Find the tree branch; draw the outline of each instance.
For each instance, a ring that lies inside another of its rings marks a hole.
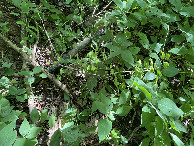
[[[24,53],[22,49],[18,47],[13,43],[6,37],[4,36],[0,33],[0,37],[9,45],[23,57],[24,59],[25,60],[31,65],[34,67],[35,67],[39,66],[35,64],[37,64],[35,60],[32,60],[25,52]],[[69,90],[67,89],[66,85],[57,80],[55,76],[54,75],[50,73],[46,70],[43,68],[42,67],[42,72],[46,74],[49,79],[54,82],[55,85],[59,87],[66,93],[71,97],[72,97],[70,94]]]

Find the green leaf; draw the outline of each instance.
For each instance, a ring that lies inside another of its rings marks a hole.
[[[168,116],[175,117],[177,118],[181,116],[184,112],[176,106],[176,105],[171,99],[167,98],[164,98],[158,101],[158,107],[160,110],[162,112]]]
[[[92,5],[93,4],[92,0],[84,0],[85,3],[89,5]]]
[[[97,77],[93,76],[90,76],[87,81],[87,86],[89,90],[91,90],[95,87],[97,86]]]
[[[194,55],[192,54],[187,54],[185,57],[187,61],[191,62],[189,63],[194,63]]]
[[[154,73],[147,72],[145,75],[144,79],[147,80],[154,80],[156,76]]]
[[[119,105],[124,104],[128,101],[129,101],[129,99],[131,95],[130,90],[126,89],[124,90],[123,90],[120,96],[119,101]]]
[[[10,68],[13,63],[9,63],[5,62],[6,63],[3,63],[2,67]]]
[[[41,111],[41,123],[45,122],[44,121],[49,119],[47,112],[48,112],[48,109],[45,109]]]
[[[0,145],[3,146],[11,146],[14,142],[15,141],[17,136],[17,132],[14,130],[12,129],[16,128],[16,121],[14,121],[12,122],[4,127],[4,128],[0,130]]]
[[[52,114],[49,119],[49,126],[51,130],[53,126],[54,126],[56,117],[55,118],[54,114]]]
[[[144,48],[149,49],[149,40],[148,40],[146,35],[143,33],[138,33],[138,37],[139,36],[141,40],[139,41],[142,45]]]
[[[9,89],[9,93],[12,95],[17,95],[18,93],[17,88],[14,86],[10,86]]]
[[[13,4],[18,7],[21,5],[22,0],[12,0]]]
[[[167,52],[170,52],[177,55],[184,55],[188,53],[188,49],[186,47],[182,46],[179,46],[181,47],[173,48]]]
[[[180,12],[181,15],[188,17],[194,17],[194,13],[193,9],[194,11],[194,6],[189,6],[187,7],[183,7]]]
[[[123,2],[120,0],[113,0],[116,5],[122,10],[123,8]]]
[[[176,128],[176,130],[181,131],[187,133],[187,129],[185,125],[184,125],[178,120],[174,121],[172,121],[172,122]]]
[[[18,13],[9,13],[16,16],[20,16],[20,14]]]
[[[39,75],[41,78],[47,78],[47,75],[43,73]]]
[[[31,76],[33,73],[31,71],[22,71],[17,73],[20,75],[29,76]]]
[[[19,132],[23,137],[26,137],[29,133],[30,129],[30,125],[26,118],[25,118],[20,127]]]
[[[105,119],[101,119],[98,123],[98,135],[100,143],[103,139],[105,139],[105,138],[110,132],[112,128],[112,122],[107,119],[109,118],[103,118]]]
[[[172,42],[180,42],[184,41],[185,38],[181,35],[173,35],[171,39]]]
[[[9,79],[7,77],[3,76],[0,80],[0,86],[5,86],[3,87],[9,88]]]
[[[174,142],[175,142],[177,146],[185,146],[183,142],[175,135],[172,133],[170,133]]]
[[[31,139],[35,138],[40,132],[42,128],[40,127],[32,127],[29,132],[27,136],[26,137],[26,138]]]
[[[100,112],[104,114],[108,114],[112,109],[113,108],[113,104],[110,99],[105,96],[101,96],[100,99],[100,101],[94,101],[92,105],[92,111],[94,111],[98,109],[99,109]]]
[[[12,76],[16,71],[10,68],[8,68],[8,70],[7,68],[3,74],[7,76]]]
[[[34,84],[35,78],[34,77],[29,77],[27,80],[27,82],[30,86],[30,88],[33,82]]]
[[[26,24],[22,21],[18,21],[15,23],[20,24]]]
[[[32,140],[27,139],[23,138],[17,138],[13,146],[35,146],[38,142],[36,139]]]
[[[131,106],[126,106],[124,105],[120,107],[116,110],[116,114],[120,116],[126,116],[133,107]]]
[[[33,74],[36,74],[41,72],[42,68],[42,66],[37,66],[39,67],[35,67],[33,70]]]
[[[140,89],[141,89],[141,90],[151,101],[151,97],[152,98],[150,93],[143,87],[138,84],[137,82],[133,81],[133,82],[135,85],[136,86]]]
[[[177,68],[169,66],[169,67],[166,68],[162,70],[163,74],[168,77],[172,77],[178,74],[179,72],[179,70]]]
[[[181,9],[183,5],[181,4],[181,0],[169,0],[170,3],[175,6],[176,10],[180,10]]]
[[[124,8],[127,12],[128,11],[130,10],[132,5],[134,1],[135,0],[128,0],[126,4],[126,7]]]
[[[39,118],[39,113],[37,109],[36,108],[35,106],[34,108],[30,114],[30,118],[34,124]]]
[[[56,130],[54,134],[52,136],[50,142],[50,146],[59,146],[60,145],[61,137],[61,131],[60,130]]]
[[[147,3],[143,0],[136,0],[138,4],[142,9],[142,10],[146,10],[145,9],[147,5]]]
[[[129,51],[131,50],[122,50],[121,52],[121,56],[123,60],[130,64],[133,64],[134,63],[134,59],[131,52]]]
[[[31,127],[29,123],[25,118],[21,125],[19,131],[22,136],[26,138],[31,139],[35,138],[39,133],[41,129],[40,127]]]
[[[70,127],[68,127],[62,130],[62,133],[64,137],[64,141],[67,142],[65,141],[70,142],[72,142],[70,143],[77,141],[78,138],[81,137],[85,137],[85,134],[82,133],[78,128],[79,127],[72,126]]]

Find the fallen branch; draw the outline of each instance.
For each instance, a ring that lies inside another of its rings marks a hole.
[[[22,51],[22,49],[18,47],[13,43],[6,37],[4,36],[0,33],[0,37],[9,45],[24,58],[24,60],[28,62],[28,63],[34,67],[38,67],[37,63],[36,61],[31,59],[26,53]],[[63,91],[69,95],[71,97],[70,93],[65,84],[64,84],[57,80],[55,76],[43,68],[42,67],[42,72],[46,74],[49,79],[54,82],[54,84],[62,89],[62,91]]]
[[[95,33],[93,37],[84,39],[84,40],[79,43],[76,47],[71,50],[66,54],[63,56],[63,58],[64,60],[73,58],[74,57],[82,50],[88,45],[91,44],[92,40],[93,39],[104,34],[104,29],[102,29],[104,28],[100,29]],[[50,67],[48,70],[50,73],[54,73],[55,71],[59,70],[59,68],[64,64],[60,62],[59,62],[55,65]]]

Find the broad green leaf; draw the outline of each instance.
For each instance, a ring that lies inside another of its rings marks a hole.
[[[42,128],[40,127],[33,127],[31,128],[30,129],[30,130],[27,136],[26,137],[26,138],[31,139],[35,138],[40,132]]]
[[[170,3],[175,6],[176,10],[178,11],[184,6],[181,4],[181,0],[169,0]]]
[[[176,130],[181,131],[187,133],[187,129],[185,125],[184,125],[178,120],[174,121],[172,121],[172,122],[176,128]]]
[[[3,63],[2,67],[10,68],[13,63],[9,63],[5,62],[6,63]]]
[[[119,101],[119,105],[124,104],[128,101],[129,101],[130,95],[131,95],[130,90],[126,89],[124,90],[123,90],[120,96]]]
[[[156,53],[152,53],[149,55],[152,59],[153,58],[157,60],[159,60],[159,58],[157,54]]]
[[[149,138],[144,138],[139,146],[148,146],[150,142],[150,138],[148,137]]]
[[[83,1],[89,5],[92,5],[93,3],[93,1],[91,0],[85,0]]]
[[[187,7],[183,7],[180,12],[181,15],[188,17],[194,17],[194,13],[193,9],[194,11],[194,6],[189,6]]]
[[[185,59],[191,63],[194,63],[194,55],[192,54],[187,54],[185,57]]]
[[[168,116],[174,117],[176,118],[180,117],[183,113],[183,111],[176,106],[176,105],[171,99],[167,98],[164,98],[158,101],[158,107],[160,110],[162,112]]]
[[[54,115],[55,114],[52,114],[49,119],[49,126],[51,130],[53,126],[54,126],[56,118]]]
[[[26,118],[25,118],[21,125],[19,129],[19,133],[24,137],[26,137],[29,133],[30,129],[30,125]]]
[[[22,71],[17,73],[20,75],[29,76],[33,75],[32,74],[32,72],[30,71]]]
[[[0,134],[0,145],[3,146],[11,146],[14,142],[15,141],[17,136],[17,132],[14,130],[12,130],[16,128],[16,121],[14,121],[12,122],[4,127],[5,128],[1,129]]]
[[[112,128],[112,122],[107,119],[109,118],[103,118],[105,119],[101,119],[98,123],[98,135],[100,143],[103,139],[105,139],[105,138],[110,132]]]
[[[61,131],[60,130],[56,130],[54,134],[52,136],[50,142],[50,146],[59,146],[61,141]]]
[[[150,93],[143,87],[138,84],[137,82],[133,81],[133,82],[135,85],[136,86],[140,89],[141,89],[141,90],[151,101],[151,97],[152,98]]]
[[[122,10],[123,8],[123,2],[120,0],[113,0],[116,5]]]
[[[41,72],[42,68],[42,66],[37,66],[39,67],[35,67],[33,70],[33,74],[36,74]]]
[[[32,140],[27,139],[23,138],[17,138],[13,146],[35,146],[38,142],[36,139]]]
[[[100,112],[104,114],[108,114],[112,109],[113,108],[113,104],[110,99],[105,96],[101,96],[100,99],[101,97],[100,101],[97,101],[93,102],[92,107],[92,111],[94,111],[98,109],[99,109]]]
[[[143,0],[136,0],[139,6],[140,6],[144,11],[147,5],[147,3]]]
[[[18,7],[21,5],[22,0],[12,0],[13,4]]]
[[[169,66],[169,67],[163,69],[162,71],[164,75],[168,77],[172,77],[178,74],[179,72],[179,70],[177,68]]]
[[[146,35],[143,33],[138,33],[138,37],[139,36],[141,40],[138,41],[141,43],[144,48],[149,49],[149,40],[148,40]]]
[[[30,88],[33,82],[34,84],[35,78],[34,77],[29,77],[27,80],[27,82],[30,86]]]
[[[134,55],[138,54],[138,53],[141,49],[138,47],[130,47],[129,49],[132,54]]]
[[[0,80],[0,86],[5,86],[3,87],[9,88],[9,79],[7,77],[3,76]]]
[[[128,0],[126,4],[125,10],[128,11],[130,10],[132,5],[134,1],[135,0]]]
[[[181,35],[174,35],[173,37],[172,35],[171,41],[174,42],[180,42],[184,41],[185,38]]]
[[[182,46],[174,48],[173,48],[167,52],[170,52],[177,55],[184,55],[188,53],[188,49],[186,47]]]
[[[110,51],[109,59],[110,58],[112,58],[119,55],[121,52],[121,48],[120,48],[116,46],[112,45],[112,43],[107,43],[103,46],[107,47]]]
[[[152,125],[151,124],[155,118],[155,114],[156,114],[154,110],[155,109],[150,108],[149,106],[145,105],[142,109],[141,122],[142,126],[145,126],[149,131],[152,127]]]
[[[170,133],[172,137],[173,140],[177,146],[186,146],[184,144],[175,134],[171,133]]]
[[[85,137],[85,134],[82,133],[78,128],[79,127],[72,126],[70,127],[68,127],[62,130],[62,133],[64,137],[64,141],[71,142],[71,143],[77,141],[79,137]]]
[[[8,70],[7,68],[3,74],[4,75],[8,76],[12,76],[16,71],[10,68],[8,68]]]
[[[41,78],[47,78],[47,75],[43,73],[39,75]]]
[[[120,116],[126,116],[133,107],[131,106],[126,106],[124,105],[120,107],[116,110],[116,114]]]
[[[41,123],[42,123],[46,120],[48,120],[48,113],[47,115],[48,109],[45,109],[41,111]]]
[[[94,76],[90,76],[87,81],[87,86],[89,90],[91,90],[95,87],[97,86],[97,78]]]
[[[134,63],[134,59],[131,52],[129,51],[131,50],[121,50],[121,56],[123,60],[130,64],[133,64]]]
[[[39,113],[37,109],[36,108],[35,106],[34,108],[30,114],[30,118],[34,124],[39,118]]]
[[[145,75],[144,79],[147,80],[154,80],[156,76],[154,73],[147,72]]]
[[[17,88],[14,86],[10,86],[9,89],[9,93],[12,95],[17,95],[18,93]]]

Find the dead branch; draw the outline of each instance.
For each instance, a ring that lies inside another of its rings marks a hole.
[[[36,61],[31,59],[24,51],[23,53],[23,50],[13,43],[6,37],[4,36],[0,33],[0,37],[9,45],[23,57],[26,62],[34,67],[38,67],[37,63]],[[42,68],[42,72],[46,74],[49,79],[54,82],[55,85],[59,87],[66,93],[71,97],[73,97],[70,94],[69,90],[68,90],[66,85],[57,80],[55,76],[47,71],[46,69]]]

